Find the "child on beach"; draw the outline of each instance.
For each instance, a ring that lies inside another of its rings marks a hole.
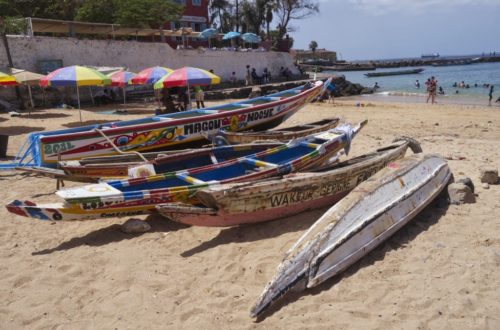
[[[198,109],[203,108],[205,108],[204,101],[204,94],[202,88],[199,86],[195,86],[194,88],[195,94],[195,98],[197,106]],[[200,106],[201,104],[201,108]]]

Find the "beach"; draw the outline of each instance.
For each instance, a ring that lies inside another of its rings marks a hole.
[[[165,328],[206,329],[368,329],[500,329],[500,224],[498,217],[500,206],[500,184],[484,189],[479,180],[480,167],[500,168],[500,107],[460,104],[389,102],[352,97],[335,99],[335,104],[312,104],[306,106],[279,127],[287,127],[338,115],[353,124],[368,118],[368,124],[353,141],[349,157],[359,155],[389,144],[396,136],[405,135],[418,139],[425,153],[438,153],[447,159],[456,179],[466,176],[471,178],[476,188],[476,204],[448,205],[442,201],[434,203],[393,236],[338,277],[329,280],[315,289],[291,294],[268,311],[262,319],[254,320],[249,315],[250,308],[274,274],[286,251],[327,209],[316,210],[273,222],[233,228],[208,228],[184,226],[155,215],[143,217],[152,227],[151,231],[138,235],[121,233],[120,227],[128,218],[70,222],[39,221],[14,215],[0,206],[0,329],[85,329],[89,328],[140,329]],[[80,124],[77,109],[46,109],[19,118],[0,113],[0,134],[10,134],[7,162],[13,159],[29,132],[76,126]],[[4,204],[15,199],[58,203],[55,180],[14,171],[0,172],[1,188],[0,197]],[[115,107],[93,111],[82,110],[84,123],[91,123],[138,118],[153,114],[155,105],[131,104],[119,108],[130,110],[128,115],[109,114]],[[82,185],[67,182],[66,186]]]

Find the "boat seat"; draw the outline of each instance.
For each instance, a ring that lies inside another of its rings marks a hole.
[[[204,184],[207,182],[192,177],[185,173],[180,173],[176,174],[176,176],[177,178],[182,180],[191,184]]]
[[[319,144],[312,143],[306,142],[301,142],[300,145],[314,149],[316,149],[321,145]]]
[[[242,162],[259,167],[271,167],[271,168],[279,166],[277,164],[266,162],[260,160],[249,158],[244,158],[243,157]]]

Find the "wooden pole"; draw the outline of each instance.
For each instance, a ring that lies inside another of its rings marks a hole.
[[[80,122],[82,122],[81,108],[80,103],[80,101],[79,88],[77,84],[76,88],[77,86],[77,98],[78,104],[79,114]]]

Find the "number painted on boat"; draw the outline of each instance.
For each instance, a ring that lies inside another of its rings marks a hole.
[[[44,144],[44,150],[45,154],[55,154],[73,149],[75,146],[69,142],[64,142],[60,143]]]

